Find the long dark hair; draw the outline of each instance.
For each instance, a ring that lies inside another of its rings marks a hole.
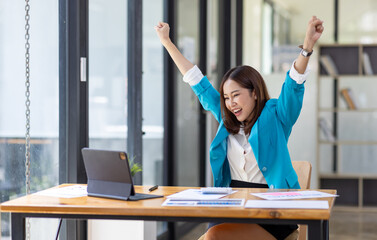
[[[220,88],[221,110],[224,124],[226,128],[229,133],[234,134],[238,133],[241,125],[243,123],[245,134],[250,133],[251,129],[259,117],[264,107],[266,102],[270,99],[266,85],[262,77],[257,70],[249,66],[243,65],[245,66],[238,66],[231,69],[224,75],[221,83]],[[250,90],[251,92],[254,91],[257,97],[255,106],[253,110],[253,116],[251,120],[247,122],[246,121],[242,123],[238,121],[234,114],[226,108],[224,96],[224,91],[223,87],[225,82],[230,79],[236,82],[242,87]]]

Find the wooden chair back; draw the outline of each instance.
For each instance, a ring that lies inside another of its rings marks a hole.
[[[293,167],[296,172],[301,189],[308,189],[310,188],[311,174],[312,167],[310,162],[306,161],[292,161],[292,163]]]

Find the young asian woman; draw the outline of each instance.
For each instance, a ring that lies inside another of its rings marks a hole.
[[[184,57],[169,38],[169,27],[167,23],[160,22],[154,27],[161,42],[183,75],[183,80],[189,84],[201,103],[204,109],[210,111],[219,123],[218,131],[210,147],[210,162],[214,179],[214,187],[264,187],[272,189],[300,189],[296,173],[293,168],[287,145],[292,128],[300,115],[304,94],[304,84],[309,72],[307,68],[309,59],[314,47],[324,30],[323,21],[314,16],[309,19],[301,52],[293,63],[285,78],[280,95],[277,99],[270,99],[266,85],[263,78],[258,71],[249,66],[238,66],[231,69],[223,76],[219,91],[214,88],[200,70]],[[297,225],[238,224],[234,223],[211,223],[204,239],[284,239],[290,235],[297,229]]]

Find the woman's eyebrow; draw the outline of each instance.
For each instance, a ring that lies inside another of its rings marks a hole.
[[[234,90],[231,92],[229,93],[232,94],[236,92],[239,92],[241,90],[237,89],[235,90]],[[229,94],[224,93],[224,96]]]

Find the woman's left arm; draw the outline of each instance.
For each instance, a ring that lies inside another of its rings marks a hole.
[[[319,19],[315,16],[313,16],[309,21],[303,46],[303,51],[304,49],[307,53],[311,53],[315,44],[317,41],[321,36],[324,29],[323,25],[323,21]],[[307,67],[309,59],[309,57],[306,57],[301,54],[299,54],[299,55],[294,65],[294,66],[298,73],[303,74],[305,71]]]
[[[278,99],[276,111],[279,118],[285,126],[286,136],[289,136],[291,128],[294,124],[298,118],[301,111],[303,99],[304,89],[304,85],[303,83],[307,75],[307,71],[306,71],[309,59],[309,56],[304,56],[305,54],[300,53],[289,73],[287,73],[287,77],[285,82],[283,85],[280,95]],[[324,29],[323,25],[323,21],[314,16],[309,20],[309,21],[303,46],[304,51],[311,53],[315,44],[322,34]]]

